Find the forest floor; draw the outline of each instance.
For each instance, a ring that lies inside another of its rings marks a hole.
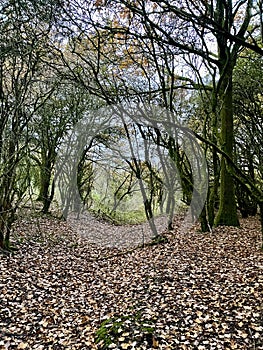
[[[11,255],[0,254],[0,349],[137,349],[188,349],[214,349],[263,350],[263,253],[260,249],[261,243],[260,223],[256,217],[241,221],[241,228],[219,227],[211,233],[202,234],[195,228],[183,233],[179,230],[181,217],[175,219],[175,230],[163,233],[168,241],[157,245],[143,245],[135,249],[137,242],[133,237],[134,232],[142,232],[141,227],[117,227],[95,221],[90,223],[89,235],[66,222],[47,217],[26,217],[18,220],[13,233],[14,244],[20,249]],[[132,244],[116,244],[116,234],[128,232]]]

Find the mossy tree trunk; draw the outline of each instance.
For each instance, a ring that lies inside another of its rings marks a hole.
[[[54,181],[52,178],[52,174],[56,158],[56,153],[53,145],[49,146],[48,143],[43,143],[41,154],[41,162],[39,162],[40,172],[40,188],[38,197],[38,201],[40,201],[43,203],[42,212],[46,214],[48,213],[50,206],[54,196]]]
[[[220,90],[221,109],[220,113],[221,123],[221,149],[232,158],[233,152],[234,141],[233,118],[232,84],[233,67],[230,61],[227,68],[224,66],[221,71],[222,75]],[[215,225],[239,226],[239,222],[237,212],[234,181],[232,174],[228,171],[227,162],[224,157],[222,157],[221,164],[220,200],[219,209],[215,221]]]
[[[209,185],[207,209],[208,213],[208,221],[210,228],[214,225],[215,215],[215,209],[218,208],[219,199],[218,194],[219,189],[220,171],[220,160],[217,152],[215,148],[213,148],[212,153],[212,182],[210,186]],[[218,103],[218,99],[217,92],[215,87],[217,82],[213,81],[214,88],[212,92],[211,105],[211,112],[212,110],[211,117],[211,125],[212,129],[211,140],[215,145],[218,145],[218,115],[217,111]],[[203,135],[206,137],[206,134]]]
[[[216,36],[218,51],[218,56],[219,80],[217,85],[217,89],[220,105],[220,118],[221,122],[220,141],[222,150],[232,159],[233,155],[234,141],[233,114],[233,86],[232,82],[233,76],[233,71],[239,54],[241,43],[232,43],[221,33],[217,31]],[[219,209],[215,221],[215,226],[221,225],[232,226],[239,226],[239,219],[238,221],[235,193],[234,179],[227,166],[227,161],[223,156],[221,162],[220,185],[220,200]],[[215,18],[220,27],[229,32],[231,32],[233,25],[233,17],[228,15],[233,12],[232,3],[219,0],[216,3]],[[251,19],[251,11],[253,4],[253,0],[248,0],[244,19],[240,24],[238,36],[244,39]]]
[[[259,204],[260,212],[261,228],[261,248],[263,251],[263,202],[262,202]]]
[[[16,208],[14,205],[14,199],[16,195],[18,202],[21,198],[16,186],[17,178],[17,169],[19,161],[18,159],[19,155],[16,146],[18,143],[18,123],[13,123],[12,128],[13,138],[10,137],[9,144],[7,143],[4,157],[5,161],[4,169],[2,170],[0,188],[1,186],[0,207],[0,247],[4,249],[9,249],[10,243],[10,234],[12,225],[15,220],[15,214]]]

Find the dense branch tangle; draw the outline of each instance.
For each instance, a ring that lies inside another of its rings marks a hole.
[[[216,81],[213,88],[216,103],[220,112],[217,119],[222,123],[214,126],[220,130],[220,139],[216,141],[221,144],[222,149],[231,159],[234,144],[233,131],[232,86],[232,75],[240,50],[244,47],[253,45],[255,50],[259,50],[255,43],[248,40],[252,33],[248,29],[254,14],[253,1],[210,1],[164,1],[122,1],[97,1],[89,5],[83,17],[85,28],[95,28],[94,32],[102,31],[108,40],[107,45],[95,47],[99,56],[107,59],[113,71],[112,78],[114,89],[119,98],[140,101],[142,96],[139,92],[149,92],[142,100],[156,103],[172,111],[177,109],[175,90],[178,76],[185,75],[185,81],[197,83],[196,77],[189,68],[194,57],[200,70],[210,66],[210,73],[216,71]],[[238,225],[238,220],[236,215],[233,179],[227,168],[223,157],[221,165],[221,196],[219,212],[215,224],[225,224]],[[159,95],[150,93],[157,90],[161,91]],[[102,93],[107,94],[104,84]],[[96,74],[100,70],[98,61]],[[178,70],[183,70],[185,74],[179,74]],[[110,51],[107,49],[110,42]],[[203,79],[199,74],[198,79]]]
[[[193,126],[208,145],[215,144],[210,175],[216,179],[213,189],[220,185],[221,194],[219,211],[215,224],[238,225],[235,202],[233,177],[235,176],[229,166],[234,157],[233,150],[235,145],[233,119],[232,82],[233,72],[240,54],[245,48],[263,54],[259,43],[262,8],[261,1],[257,6],[252,0],[230,1],[197,1],[193,0],[177,1],[148,1],[108,0],[84,1],[70,0],[59,3],[51,1],[40,1],[41,5],[47,3],[47,11],[42,14],[37,4],[31,1],[18,1],[16,5],[6,0],[3,6],[6,16],[1,23],[2,29],[1,73],[1,131],[5,130],[0,139],[1,165],[5,159],[9,159],[9,170],[16,168],[20,147],[26,139],[28,126],[33,129],[33,124],[29,122],[37,114],[38,118],[47,111],[53,118],[52,102],[49,107],[46,102],[60,82],[78,87],[83,95],[95,96],[92,102],[83,103],[76,99],[75,104],[67,111],[70,122],[74,123],[85,111],[88,105],[95,109],[103,105],[110,105],[121,102],[142,105],[146,103],[155,106],[163,107],[185,120],[190,120]],[[212,107],[206,109],[206,118],[202,119],[194,118],[195,108],[191,106],[192,91],[202,92]],[[217,153],[222,154],[220,182],[219,180]],[[66,94],[66,89],[60,89],[56,99]],[[5,137],[7,137],[10,148],[4,146]],[[4,181],[12,187],[12,181]],[[212,130],[207,130],[207,125],[211,125]],[[21,133],[25,139],[18,139]],[[48,69],[52,70],[52,74],[48,74]],[[65,129],[61,130],[61,139]]]

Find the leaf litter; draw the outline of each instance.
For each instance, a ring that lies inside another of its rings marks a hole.
[[[212,233],[201,234],[196,226],[184,234],[176,228],[180,226],[180,218],[175,219],[175,229],[163,232],[168,242],[155,245],[145,245],[136,249],[98,244],[74,229],[66,222],[47,217],[27,217],[18,221],[13,231],[14,243],[20,250],[11,255],[0,254],[0,349],[134,349],[138,350],[149,349],[200,349],[251,349],[263,350],[263,255],[261,250],[260,225],[256,218],[241,220],[241,228],[221,227],[214,229]],[[119,230],[126,230],[123,225]]]

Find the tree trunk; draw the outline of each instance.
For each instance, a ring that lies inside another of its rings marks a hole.
[[[208,191],[208,201],[207,205],[208,213],[208,221],[211,228],[214,224],[215,218],[215,209],[218,208],[218,194],[220,175],[220,169],[219,165],[220,163],[218,155],[216,150],[214,149],[212,150],[213,168],[213,182]],[[213,107],[213,115],[214,113],[212,128],[213,126],[212,142],[215,144],[219,143],[218,142],[217,137],[218,129],[216,111],[215,112],[216,107]],[[217,101],[214,101],[213,104],[216,105]]]
[[[200,215],[199,219],[201,226],[201,231],[204,232],[209,232],[210,230],[209,223],[207,219],[206,210],[206,205],[205,205]]]
[[[42,162],[40,170],[40,190],[38,198],[38,201],[40,201],[43,203],[42,212],[46,214],[48,213],[51,202],[53,200],[52,191],[52,187],[50,191],[52,173],[52,161],[49,159],[51,158],[50,154],[46,155],[44,151],[42,154]]]
[[[53,179],[51,187],[51,191],[49,195],[48,191],[46,194],[46,198],[45,196],[43,200],[43,206],[42,211],[45,215],[46,214],[49,212],[50,206],[53,200],[54,196],[55,187],[55,183]]]
[[[1,210],[0,217],[0,248],[9,250],[10,245],[10,234],[12,225],[15,220],[15,209],[8,203],[3,204],[5,205],[0,205],[0,212]]]
[[[4,246],[4,234],[2,229],[2,225],[0,225],[0,248],[2,248],[3,250]],[[1,217],[0,219],[1,221]]]
[[[221,120],[221,147],[232,159],[234,141],[233,122],[232,90],[232,74],[233,70],[230,64],[227,70],[225,66],[223,70],[220,89],[220,97],[222,105],[220,114]],[[221,225],[232,226],[239,226],[239,220],[238,220],[233,178],[227,167],[226,160],[222,157],[221,164],[221,172],[220,195],[220,200],[219,209],[215,221],[215,226]]]
[[[263,202],[262,202],[259,204],[260,212],[261,228],[261,248],[263,251]]]

